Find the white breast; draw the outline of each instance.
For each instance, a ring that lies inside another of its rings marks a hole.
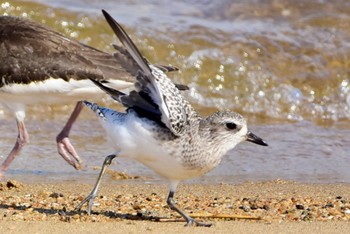
[[[153,138],[151,128],[148,124],[137,117],[133,113],[129,113],[123,121],[115,120],[110,123],[108,119],[104,120],[101,119],[102,123],[108,135],[109,140],[112,142],[116,150],[121,151],[120,156],[136,160],[150,168],[160,175],[168,179],[179,180],[187,179],[201,175],[200,171],[186,169],[181,163],[180,159],[178,157],[169,154],[170,151],[165,148]]]

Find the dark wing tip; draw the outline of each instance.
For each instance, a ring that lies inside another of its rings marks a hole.
[[[189,90],[189,87],[188,86],[183,84],[175,83],[176,88],[180,90],[181,91]]]
[[[102,12],[106,20],[112,29],[123,45],[127,50],[130,55],[135,61],[141,70],[147,75],[151,75],[151,69],[148,64],[148,63],[144,58],[133,42],[125,31],[121,26],[121,25],[117,23],[115,19],[108,13],[104,10],[102,10]]]
[[[108,18],[112,18],[113,19],[110,15],[106,10],[103,9],[101,10],[103,14],[106,19]]]
[[[152,65],[154,66],[161,70],[165,73],[168,72],[177,71],[180,69],[178,68],[173,66],[167,65]]]
[[[125,95],[124,93],[117,90],[111,88],[104,85],[100,82],[93,79],[89,78],[92,82],[102,90],[108,94],[115,100],[119,101],[120,103],[120,97]]]

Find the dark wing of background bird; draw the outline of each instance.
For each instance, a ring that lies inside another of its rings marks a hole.
[[[133,83],[135,79],[134,77],[137,72],[138,68],[135,64],[130,64],[130,56],[126,50],[120,47],[113,55],[101,51],[72,39],[68,38],[57,32],[42,25],[20,17],[4,16],[0,16],[0,59],[1,63],[0,70],[0,87],[7,84],[16,83],[27,84],[33,82],[33,76],[38,81],[43,81],[49,78],[60,78],[67,81],[72,78],[77,80],[91,78],[100,81],[106,82],[110,79],[114,79],[123,80],[127,82]],[[177,71],[175,67],[159,65],[164,71]],[[187,86],[178,84],[178,89],[185,90],[189,88]]]
[[[34,76],[37,81],[42,81],[51,78],[61,78],[68,81],[70,78],[81,79],[92,78],[96,80],[111,79],[115,78],[124,80],[133,83],[134,77],[128,73],[126,69],[122,67],[114,57],[108,54],[74,40],[66,37],[42,25],[23,18],[6,16],[0,16],[0,60],[2,64],[0,67],[0,75],[2,78],[0,81],[0,87],[7,84],[14,83],[29,84]],[[36,59],[29,59],[35,56]]]

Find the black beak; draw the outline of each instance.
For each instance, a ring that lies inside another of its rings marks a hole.
[[[268,144],[262,139],[251,132],[249,131],[247,134],[247,138],[246,140],[256,144],[264,146],[268,146]]]

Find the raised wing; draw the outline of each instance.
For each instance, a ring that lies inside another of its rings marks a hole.
[[[124,48],[115,44],[112,44],[113,47],[116,51],[113,55],[123,66],[128,72],[134,76],[136,76],[139,69],[139,67],[135,60],[132,57],[128,51]],[[154,66],[166,73],[167,72],[177,71],[180,70],[176,67],[164,65],[152,65]],[[150,64],[147,59],[143,57],[143,58],[147,63],[149,66]]]
[[[113,55],[116,59],[131,75],[136,76],[139,70],[139,66],[126,49],[120,46],[113,44],[113,46],[116,51]],[[176,67],[164,65],[152,65],[159,69],[165,73],[180,70]],[[188,90],[189,88],[188,86],[181,84],[177,84],[176,82],[175,86],[180,90]],[[148,63],[146,64],[150,65],[146,58],[142,58]]]
[[[135,45],[123,29],[106,11],[102,10],[103,13],[107,21],[119,39],[139,68],[136,78],[135,87],[137,92],[133,92],[132,95],[124,96],[122,103],[125,104],[126,102],[131,103],[147,113],[147,108],[143,108],[143,106],[138,103],[138,99],[140,98],[146,101],[150,104],[157,107],[160,113],[160,117],[161,121],[174,135],[179,136],[184,132],[187,120],[186,105],[187,105],[179,91],[162,70],[152,65],[149,65],[148,61],[143,57]],[[133,98],[130,102],[131,97],[137,93],[139,98]],[[137,111],[141,112],[140,110],[134,109]]]
[[[126,107],[134,109],[139,115],[150,119],[159,122],[163,124],[161,121],[161,114],[157,105],[154,104],[146,93],[131,91],[128,95],[124,93],[114,89],[106,86],[99,82],[95,80],[91,79],[91,81],[105,92],[110,95],[113,99],[121,103]]]
[[[79,79],[84,79],[91,78],[98,81],[121,80],[131,83],[134,83],[138,68],[127,51],[123,48],[119,51],[117,50],[114,55],[106,53],[67,37],[57,32],[42,25],[24,18],[8,16],[0,16],[0,59],[1,63],[0,70],[0,87],[13,83],[18,83],[27,84],[33,82],[33,79],[37,81],[43,81],[49,78],[60,78],[68,81],[70,78]],[[186,86],[179,86],[179,88],[186,89]],[[133,65],[127,64],[132,60]],[[178,70],[169,68],[168,71]],[[34,60],[29,58],[35,57]]]

